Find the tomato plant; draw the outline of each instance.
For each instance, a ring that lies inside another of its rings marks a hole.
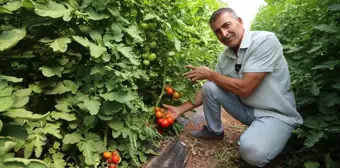
[[[265,30],[275,32],[283,47],[283,51],[289,65],[289,70],[291,74],[292,85],[291,89],[294,91],[296,99],[296,107],[304,119],[304,124],[293,130],[293,135],[289,144],[290,148],[289,161],[286,161],[286,167],[339,167],[340,156],[339,154],[340,146],[338,142],[338,137],[340,133],[340,117],[339,113],[340,109],[340,81],[339,74],[340,68],[339,49],[340,45],[339,41],[340,33],[339,11],[340,7],[339,1],[330,0],[300,1],[281,1],[267,0],[268,5],[261,8],[252,25],[252,30]]]
[[[120,167],[140,167],[147,159],[147,155],[155,153],[149,143],[157,143],[159,136],[154,128],[145,125],[154,121],[156,112],[151,107],[159,107],[160,103],[178,104],[183,101],[192,100],[194,94],[200,86],[191,84],[182,78],[182,74],[187,71],[184,66],[188,64],[214,66],[219,44],[207,24],[211,10],[218,8],[216,1],[178,1],[116,0],[100,1],[70,0],[66,1],[40,0],[12,1],[1,1],[0,52],[0,138],[2,142],[0,147],[6,149],[0,156],[9,160],[0,160],[0,167],[11,167],[18,164],[28,164],[27,168],[38,164],[42,167],[107,167],[112,158],[103,162],[109,154],[103,152],[119,149]],[[176,102],[166,95],[164,88],[169,83],[173,89],[182,95]],[[178,132],[180,127],[175,123],[162,135],[171,135]]]

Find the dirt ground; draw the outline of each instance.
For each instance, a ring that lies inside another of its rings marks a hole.
[[[223,141],[194,140],[188,136],[188,132],[195,130],[200,130],[205,123],[201,123],[196,125],[190,122],[185,126],[183,133],[181,133],[180,138],[183,141],[190,147],[190,154],[188,162],[186,168],[253,168],[244,162],[240,157],[237,151],[238,146],[237,143],[238,139],[242,133],[246,128],[246,126],[237,121],[225,112],[222,112],[222,121],[224,126],[224,130],[225,136]],[[283,160],[283,156],[279,155],[278,157],[274,159],[271,163],[266,166],[266,168],[283,168],[282,164]]]

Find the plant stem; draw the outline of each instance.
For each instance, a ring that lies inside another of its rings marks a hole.
[[[168,65],[166,63],[164,66],[164,70],[162,74],[163,77],[162,86],[161,94],[160,94],[156,103],[155,107],[158,107],[161,100],[165,92],[164,91],[165,86],[166,82],[167,74]]]
[[[104,134],[104,144],[106,149],[107,147],[107,138],[108,132],[107,134],[108,129],[108,125],[106,124],[105,123]]]

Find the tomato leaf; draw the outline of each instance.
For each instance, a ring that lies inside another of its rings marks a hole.
[[[19,29],[14,29],[6,31],[1,32],[0,37],[0,51],[4,51],[5,50],[13,47],[14,46],[21,40],[25,37],[26,33],[26,29],[24,28],[17,28]]]
[[[77,119],[75,114],[74,113],[62,112],[52,111],[50,115],[52,118],[56,120],[61,119],[67,121],[73,121]]]
[[[136,98],[128,92],[124,91],[121,91],[117,92],[111,92],[99,95],[103,98],[108,101],[116,101],[122,103],[128,102],[133,100]]]
[[[138,28],[137,26],[133,25],[132,25],[127,28],[122,29],[132,37],[135,38],[138,42],[142,42],[145,40],[138,34],[142,34],[141,33]]]
[[[36,14],[40,16],[47,17],[56,18],[63,17],[67,10],[64,5],[56,2],[52,0],[48,1],[45,2],[47,3],[42,4],[38,3],[35,5],[35,9],[34,10]]]
[[[14,98],[12,97],[0,97],[0,112],[6,111],[7,110],[12,107],[12,106],[14,103]]]
[[[101,104],[101,102],[96,100],[85,100],[84,102],[84,106],[88,111],[89,109],[90,114],[92,115],[96,115],[99,111]]]
[[[66,52],[68,44],[68,43],[72,43],[71,42],[70,38],[65,37],[61,37],[56,39],[50,44],[50,46],[53,50],[55,52],[62,52],[62,53]]]
[[[139,65],[140,64],[135,57],[135,56],[132,51],[134,50],[130,47],[126,47],[123,45],[119,45],[118,47],[117,45],[117,50],[124,56],[129,59],[131,63],[135,65]]]
[[[83,139],[80,133],[76,132],[74,132],[70,134],[66,134],[63,139],[62,142],[65,144],[74,144],[78,143]]]

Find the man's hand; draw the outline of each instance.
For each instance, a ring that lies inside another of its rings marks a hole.
[[[207,79],[209,80],[212,75],[213,71],[207,67],[195,67],[191,65],[188,65],[184,67],[191,69],[193,71],[188,72],[183,74],[184,77],[188,78],[193,82],[197,81],[198,80],[203,80]]]

